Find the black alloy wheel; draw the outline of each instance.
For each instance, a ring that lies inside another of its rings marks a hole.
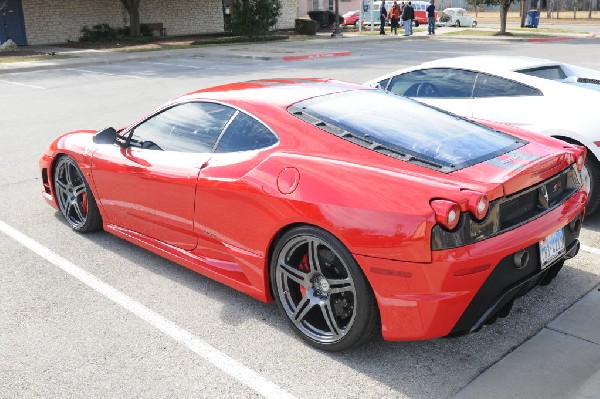
[[[60,211],[70,227],[79,232],[85,233],[99,230],[102,226],[102,220],[96,202],[90,189],[80,169],[72,158],[68,156],[61,156],[56,162],[54,170],[54,189],[56,198]]]
[[[271,262],[270,274],[272,290],[279,307],[294,330],[306,341],[317,348],[330,351],[340,351],[362,343],[371,337],[377,324],[378,312],[373,293],[360,268],[350,253],[340,241],[328,232],[312,227],[307,226],[293,229],[283,235],[277,244]]]

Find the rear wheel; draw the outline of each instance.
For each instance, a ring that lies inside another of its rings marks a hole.
[[[455,23],[455,27],[460,27],[461,25],[459,20],[458,19]]]
[[[90,188],[87,183],[80,169],[72,158],[66,155],[60,157],[57,161],[54,170],[54,187],[56,198],[60,211],[70,227],[79,232],[85,233],[95,231],[101,229],[102,225],[102,220],[97,205]]]
[[[340,241],[328,232],[312,227],[307,226],[292,229],[281,237],[275,248],[270,267],[271,286],[278,306],[295,332],[314,347],[330,351],[340,351],[362,343],[372,336],[375,329],[378,316],[374,295],[360,268],[350,253]]]

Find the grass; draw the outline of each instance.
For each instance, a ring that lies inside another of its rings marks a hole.
[[[466,30],[446,32],[442,35],[449,36],[484,36],[488,37],[497,36],[497,30],[484,30],[466,29]],[[518,32],[512,32],[512,30],[509,30],[507,36],[513,37],[524,38],[552,37],[552,35],[547,35],[534,33]]]
[[[34,61],[43,61],[57,59],[61,59],[74,58],[73,56],[65,55],[57,55],[53,56],[47,55],[36,55],[32,56],[14,56],[0,57],[0,64],[9,63],[27,62]]]

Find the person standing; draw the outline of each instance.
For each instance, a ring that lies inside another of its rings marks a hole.
[[[404,24],[405,32],[404,36],[408,36],[412,35],[412,21],[414,18],[414,9],[412,8],[411,1],[409,1],[405,6],[402,11],[402,20]]]
[[[391,28],[390,33],[397,35],[397,31],[401,14],[400,8],[398,4],[397,5],[397,0],[394,0],[393,6],[391,8],[389,12],[389,17],[391,24]]]
[[[385,26],[388,16],[388,12],[385,6],[385,1],[382,1],[380,9],[380,35],[385,35]]]
[[[430,35],[435,34],[435,7],[434,0],[430,0],[430,4],[427,6],[426,10],[428,21],[428,34]]]

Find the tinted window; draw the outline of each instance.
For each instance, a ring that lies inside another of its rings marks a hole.
[[[441,112],[411,100],[376,90],[360,90],[326,95],[302,102],[289,109],[293,114],[325,130],[364,147],[398,158],[404,159],[443,171],[451,171],[490,159],[524,145],[523,141],[511,136],[462,119],[454,115]]]
[[[544,79],[555,80],[565,79],[567,76],[559,65],[552,66],[547,66],[528,69],[521,70],[517,72],[533,76],[539,77]]]
[[[227,128],[217,145],[215,152],[220,153],[253,150],[268,147],[275,144],[278,141],[275,135],[264,125],[248,115],[240,112],[236,116]]]
[[[134,129],[131,140],[131,145],[150,149],[185,152],[211,152],[221,132],[235,111],[228,107],[218,104],[209,103],[191,102],[172,107],[148,119]]]
[[[495,97],[518,96],[537,96],[543,94],[537,89],[517,82],[486,74],[480,73],[477,77],[474,93],[474,97]]]
[[[431,98],[435,97],[456,98],[471,98],[476,75],[474,72],[457,69],[443,68],[435,68],[410,72],[394,77],[388,87],[388,91],[397,94],[401,94],[410,97],[418,97]]]

